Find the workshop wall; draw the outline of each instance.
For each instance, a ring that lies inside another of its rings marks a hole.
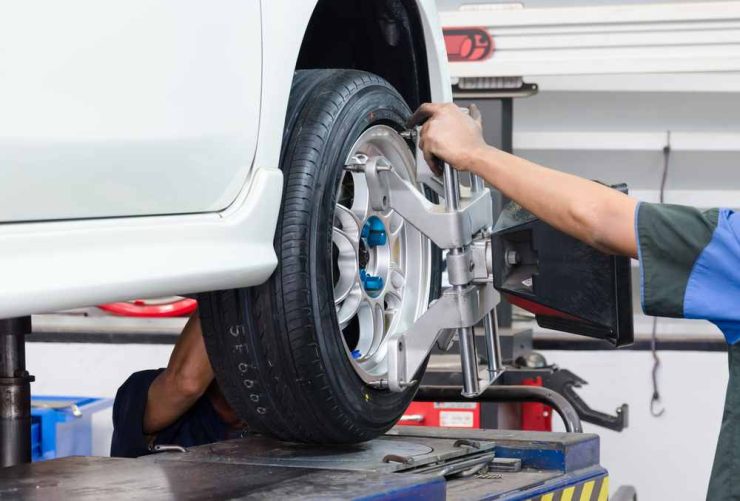
[[[27,342],[26,347],[27,363],[28,371],[36,377],[36,381],[32,384],[32,395],[63,395],[104,397],[113,398],[120,385],[135,371],[165,367],[172,349],[172,345],[162,345],[51,343]],[[93,455],[108,456],[112,432],[112,409],[95,414],[93,421]]]
[[[437,0],[436,3],[440,10],[450,10],[459,8],[463,5],[478,4],[493,4],[497,3],[506,4],[522,4],[527,7],[553,7],[576,6],[611,5],[625,5],[634,4],[657,3],[665,2],[665,0],[654,0],[650,1],[642,0],[523,0],[517,1],[467,0]],[[673,2],[685,3],[704,2],[714,1],[712,0],[670,0]]]
[[[623,403],[629,403],[629,427],[620,434],[584,423],[584,431],[600,434],[601,440],[601,464],[610,471],[610,484],[613,488],[627,484],[635,486],[640,499],[655,500],[691,501],[705,498],[715,448],[720,426],[727,379],[727,354],[719,352],[685,352],[661,351],[660,388],[665,413],[657,419],[650,414],[652,356],[649,351],[549,351],[543,353],[549,362],[567,368],[587,380],[589,384],[577,391],[592,408],[612,413],[617,406]],[[553,421],[558,431],[564,431],[561,423],[556,417]]]
[[[534,97],[516,100],[514,104],[514,153],[542,164],[581,176],[609,183],[627,182],[635,198],[657,203],[664,165],[664,146],[671,145],[665,186],[665,202],[706,207],[722,206],[736,208],[740,197],[740,172],[736,168],[740,154],[740,73],[698,73],[687,76],[666,74],[602,75],[575,78],[571,76],[529,77],[524,80],[539,83],[540,93]]]

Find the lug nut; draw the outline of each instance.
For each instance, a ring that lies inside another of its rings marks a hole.
[[[385,227],[382,221],[376,217],[371,217],[362,228],[361,237],[366,241],[368,246],[372,248],[381,245],[385,245],[387,241],[387,235]]]
[[[366,270],[362,269],[360,271],[360,278],[366,291],[369,293],[373,293],[378,292],[382,290],[384,286],[384,281],[382,277],[372,275],[368,274]]]

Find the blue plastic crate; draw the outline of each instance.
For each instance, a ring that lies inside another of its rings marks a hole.
[[[41,430],[41,425],[37,418],[32,417],[31,433],[32,439],[31,438],[32,448],[32,457],[33,461],[37,461],[42,459]]]
[[[63,396],[32,396],[32,423],[31,427],[32,443],[32,461],[38,461],[74,455],[92,455],[92,418],[94,413],[110,407],[113,403],[112,399],[85,397]]]

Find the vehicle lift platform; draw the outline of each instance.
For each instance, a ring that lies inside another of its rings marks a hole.
[[[484,499],[507,500],[551,499],[606,500],[608,489],[607,471],[599,465],[599,438],[594,434],[529,432],[493,430],[462,430],[405,426],[394,428],[381,438],[353,446],[318,446],[286,443],[259,436],[250,436],[187,449],[172,447],[155,454],[136,459],[96,457],[70,457],[0,469],[0,499],[213,499]]]

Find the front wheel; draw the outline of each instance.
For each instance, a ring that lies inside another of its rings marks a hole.
[[[253,431],[271,434],[285,440],[330,443],[350,443],[368,440],[388,430],[400,418],[416,391],[416,385],[399,394],[374,388],[374,383],[388,377],[387,340],[392,333],[409,328],[439,293],[441,255],[431,242],[393,210],[373,211],[369,202],[371,194],[363,174],[348,171],[345,166],[383,156],[401,176],[416,185],[413,149],[398,134],[410,112],[400,95],[384,80],[370,73],[348,70],[308,70],[296,72],[287,116],[281,163],[284,179],[282,207],[275,238],[279,266],[266,283],[258,287],[203,294],[200,309],[207,348],[220,386],[230,403]]]

